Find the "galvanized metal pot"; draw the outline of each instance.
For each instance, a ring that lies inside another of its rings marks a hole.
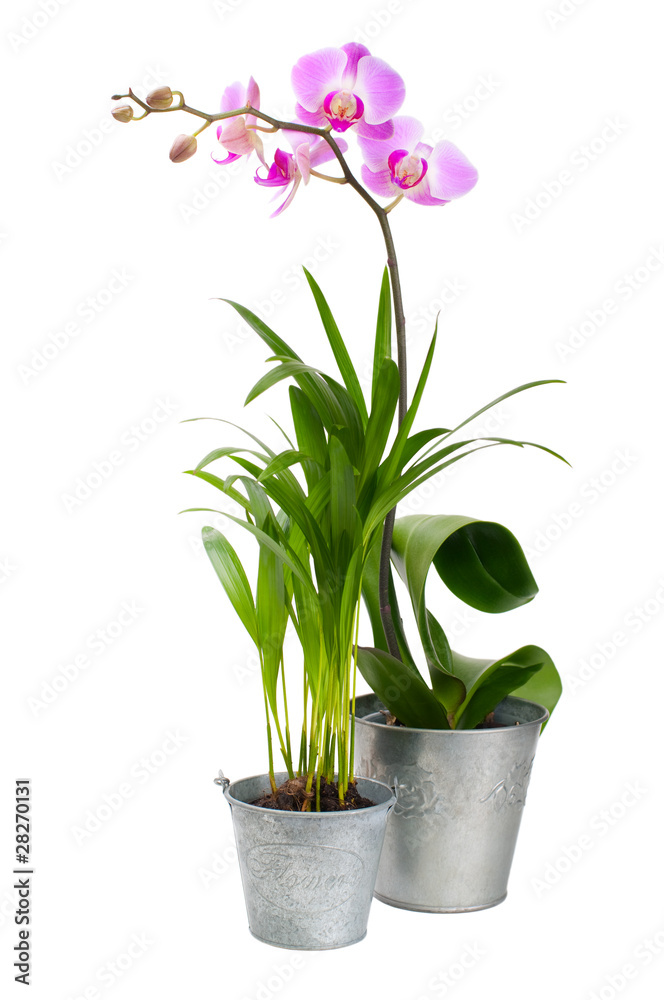
[[[384,707],[374,694],[356,699],[355,772],[397,786],[398,802],[389,820],[374,894],[382,901],[396,907],[429,912],[463,912],[491,907],[505,900],[507,884],[539,734],[549,712],[539,704],[508,696],[496,709],[496,720],[507,728],[447,731],[388,726],[379,711]]]
[[[271,945],[291,949],[321,950],[344,947],[362,940],[366,936],[368,918],[388,815],[396,801],[393,791],[380,781],[359,777],[357,784],[360,794],[375,802],[373,807],[339,812],[305,813],[271,810],[249,804],[269,789],[269,776],[264,774],[229,783],[221,772],[218,780],[231,808],[250,931],[258,939]],[[278,785],[289,777],[285,772],[274,775]]]

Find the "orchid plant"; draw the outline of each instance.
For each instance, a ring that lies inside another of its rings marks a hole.
[[[220,164],[256,157],[255,184],[275,189],[278,217],[313,178],[351,187],[374,213],[384,238],[387,262],[379,297],[371,391],[366,399],[356,370],[324,294],[312,276],[305,271],[338,371],[332,376],[308,364],[257,316],[236,302],[226,300],[267,345],[273,366],[249,392],[246,403],[288,379],[293,432],[279,429],[286,444],[277,450],[247,432],[253,446],[222,445],[205,456],[189,474],[207,482],[238,504],[233,520],[258,541],[258,571],[254,588],[231,541],[214,528],[203,528],[205,549],[233,607],[258,650],[262,675],[271,785],[276,793],[273,740],[275,734],[289,779],[305,782],[306,808],[320,807],[320,779],[336,780],[342,803],[353,778],[353,725],[357,665],[387,705],[406,724],[443,728],[476,725],[504,694],[546,676],[553,704],[556,670],[548,657],[518,652],[500,661],[470,661],[451,652],[442,629],[424,605],[424,581],[433,562],[452,591],[485,610],[502,611],[532,598],[536,589],[517,541],[502,526],[460,518],[407,518],[395,523],[396,504],[431,476],[483,447],[530,444],[505,438],[453,438],[477,413],[453,427],[413,430],[433,359],[438,324],[412,398],[408,403],[405,323],[398,264],[388,215],[403,199],[425,206],[443,206],[473,189],[477,170],[454,144],[446,140],[432,146],[423,141],[425,127],[414,118],[398,115],[406,96],[402,76],[362,45],[353,43],[304,55],[294,66],[291,79],[297,102],[294,121],[281,121],[261,111],[259,85],[234,83],[224,91],[219,112],[207,113],[187,105],[182,93],[162,86],[142,100],[131,91],[113,99],[133,101],[113,108],[113,116],[124,123],[157,113],[184,112],[204,122],[197,131],[176,137],[169,156],[177,164],[196,154],[199,134],[216,122]],[[392,558],[410,591],[434,690],[423,682],[403,633],[391,566]],[[291,744],[285,640],[291,622],[304,655],[300,745]],[[359,635],[362,594],[373,625],[375,647],[360,647]],[[364,162],[360,183],[345,157],[353,131]],[[269,160],[262,137],[280,132],[290,150],[279,145]],[[318,167],[335,160],[341,174],[320,173]],[[210,469],[217,462],[233,464],[232,472],[221,475]],[[532,386],[539,382],[517,387],[478,412]],[[397,359],[392,359],[393,327]],[[382,206],[373,195],[391,200]]]

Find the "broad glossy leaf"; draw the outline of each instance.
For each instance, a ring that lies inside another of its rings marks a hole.
[[[495,613],[511,610],[532,600],[538,589],[522,549],[514,535],[500,524],[457,515],[415,515],[396,519],[393,540],[393,558],[400,575],[408,588],[415,608],[423,609],[425,582],[432,564],[448,588],[461,600],[480,611]]]
[[[528,699],[543,705],[552,713],[561,694],[562,686],[559,675],[548,653],[539,647],[530,644],[496,660],[471,659],[457,653],[453,654],[455,672],[466,679],[468,690],[467,698],[457,712],[457,728],[472,729],[509,694]]]
[[[450,729],[444,709],[419,674],[415,675],[405,664],[378,648],[360,647],[358,651],[358,666],[364,678],[388,709],[406,726],[424,729]]]

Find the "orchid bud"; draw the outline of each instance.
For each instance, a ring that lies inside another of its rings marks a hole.
[[[164,110],[170,107],[173,101],[173,94],[170,87],[166,86],[162,86],[151,91],[146,98],[146,103],[152,108],[160,110]]]
[[[181,134],[174,141],[169,154],[171,161],[175,163],[183,162],[195,154],[197,147],[197,140],[193,135]]]
[[[132,107],[128,105],[121,105],[113,108],[111,112],[114,119],[120,122],[125,123],[129,122],[133,117],[134,112]]]

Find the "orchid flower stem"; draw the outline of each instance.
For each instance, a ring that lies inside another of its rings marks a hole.
[[[195,137],[202,133],[202,132],[210,126],[211,122],[208,121],[203,125],[198,130],[191,134]]]
[[[405,324],[399,271],[393,239],[387,215],[395,205],[396,201],[386,208],[382,207],[359,182],[352,173],[331,132],[330,123],[324,128],[276,119],[249,105],[234,110],[209,114],[188,106],[180,92],[176,92],[181,99],[181,104],[163,109],[154,109],[134,95],[130,87],[128,96],[138,104],[147,114],[183,111],[206,121],[208,125],[214,122],[247,114],[267,123],[275,130],[284,129],[322,137],[330,147],[341,167],[344,181],[351,186],[370,207],[379,221],[387,253],[387,262],[392,292],[397,348],[397,358],[400,380],[398,415],[399,424],[403,421],[407,408],[407,370]],[[396,507],[386,516],[382,539],[379,578],[379,602],[381,618],[389,651],[396,659],[401,659],[389,598],[390,563],[393,530],[396,511]],[[312,784],[308,780],[308,791]]]
[[[348,182],[346,178],[333,177],[319,172],[315,170],[310,168],[310,175],[323,180],[338,184],[347,184]]]
[[[387,215],[390,212],[400,203],[404,196],[403,194],[400,194],[390,203],[383,209]]]

